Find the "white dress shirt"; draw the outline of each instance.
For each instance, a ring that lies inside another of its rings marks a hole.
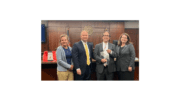
[[[108,42],[106,43],[103,42],[103,51],[106,50],[108,50],[108,45],[109,43]],[[112,53],[112,49],[110,53],[111,55]],[[106,46],[106,47],[105,48],[105,46]]]
[[[106,43],[103,42],[103,49],[105,56],[109,57],[109,55],[107,51],[108,49],[108,42]],[[107,64],[107,63],[108,62],[104,63],[104,66],[108,65]],[[110,53],[111,55],[112,53],[112,49]]]

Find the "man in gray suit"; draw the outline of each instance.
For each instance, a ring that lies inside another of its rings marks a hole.
[[[115,45],[110,43],[109,42],[110,37],[109,32],[107,32],[107,31],[103,33],[103,38],[102,36],[103,42],[96,45],[95,48],[94,53],[94,57],[96,61],[96,66],[97,80],[105,80],[105,76],[107,80],[113,80],[114,74],[115,73],[112,73],[116,71],[115,62],[114,64],[114,59],[115,55],[116,55],[114,51],[115,49]]]

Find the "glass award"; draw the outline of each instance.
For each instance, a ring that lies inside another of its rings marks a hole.
[[[101,57],[107,60],[107,62],[103,64],[106,65],[107,65],[109,60],[109,55],[105,49],[103,52],[100,52],[100,57]]]

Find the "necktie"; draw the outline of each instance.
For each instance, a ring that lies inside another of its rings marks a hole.
[[[106,50],[107,44],[105,44],[104,51],[105,54],[106,52]],[[107,66],[107,62],[105,62],[104,64],[105,68]]]
[[[104,49],[105,51],[106,49],[106,43]]]
[[[85,44],[85,48],[87,60],[87,65],[90,65],[90,62],[88,49],[87,44]]]

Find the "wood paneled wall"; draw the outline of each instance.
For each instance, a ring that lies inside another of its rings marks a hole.
[[[80,34],[82,30],[83,30],[85,26],[91,26],[93,29],[93,34],[90,35],[88,41],[89,42],[93,42],[95,48],[95,45],[102,42],[102,34],[107,28],[107,31],[109,31],[111,36],[110,41],[112,44],[113,40],[118,40],[119,36],[124,32],[128,33],[130,36],[135,48],[136,52],[136,56],[139,57],[139,29],[125,29],[124,26],[124,22],[115,22],[105,21],[107,22],[99,21],[48,21],[48,25],[46,28],[46,41],[45,43],[41,43],[41,52],[46,51],[56,51],[56,49],[60,44],[59,45],[60,35],[63,34],[67,34],[67,31],[69,27],[69,31],[70,43],[72,47],[74,43],[80,41]]]
[[[110,32],[111,38],[110,42],[111,42],[112,44],[113,40],[117,40],[120,34],[122,34],[124,31],[124,22],[111,22],[93,21],[48,21],[48,25],[46,29],[47,31],[47,39],[46,43],[42,43],[42,52],[46,50],[51,51],[55,51],[56,49],[60,44],[59,45],[60,35],[63,34],[67,34],[67,31],[69,27],[69,31],[70,43],[72,47],[74,43],[80,41],[80,34],[82,30],[83,30],[85,26],[91,26],[93,29],[93,34],[90,35],[88,41],[89,42],[93,42],[95,48],[95,45],[102,42],[102,34],[106,29]],[[44,48],[47,46],[48,46],[48,48]]]
[[[136,57],[140,58],[139,57],[139,29],[125,29],[125,32],[128,33],[131,39],[131,41],[133,44],[135,49]]]

